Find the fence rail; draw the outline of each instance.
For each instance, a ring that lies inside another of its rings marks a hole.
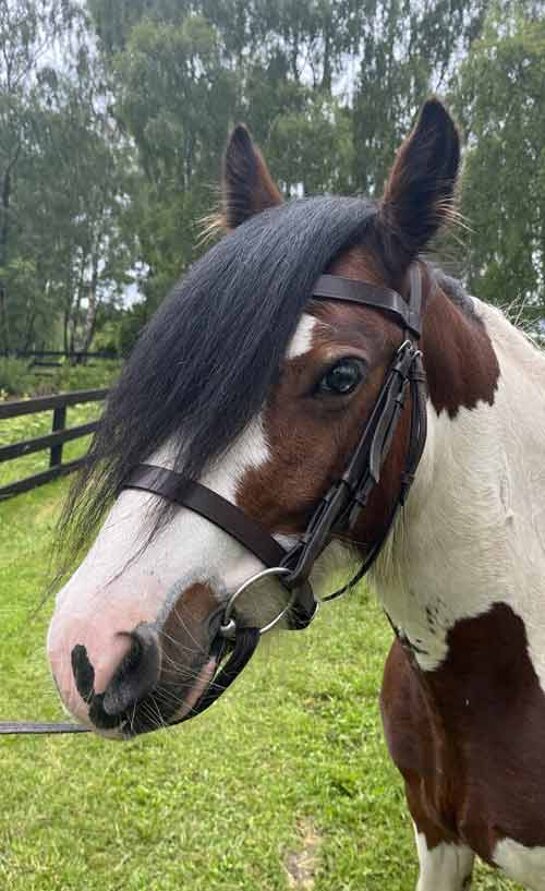
[[[45,358],[50,357],[54,358],[84,361],[88,358],[105,359],[111,360],[119,358],[118,354],[112,350],[92,351],[81,351],[75,350],[71,352],[60,350],[19,350],[5,351],[0,351],[0,356],[6,358]]]
[[[66,475],[78,469],[84,461],[83,457],[64,463],[62,457],[64,443],[75,440],[95,432],[98,422],[94,421],[71,428],[66,427],[67,408],[74,405],[103,401],[108,393],[108,389],[92,389],[72,392],[12,402],[0,403],[0,421],[25,415],[48,411],[52,411],[52,430],[49,434],[0,447],[0,463],[15,459],[43,450],[49,450],[49,468],[40,472],[0,487],[0,501],[35,488],[61,476]]]

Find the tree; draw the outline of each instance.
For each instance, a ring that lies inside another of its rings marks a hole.
[[[34,257],[41,258],[40,272],[43,287],[51,296],[62,322],[63,348],[68,352],[88,349],[95,329],[98,307],[102,301],[112,298],[127,279],[126,272],[131,262],[130,249],[122,225],[127,199],[128,179],[124,172],[128,162],[107,111],[101,108],[102,86],[86,49],[82,47],[79,56],[77,78],[51,73],[42,87],[44,106],[36,119],[34,148],[29,169],[20,190],[21,212],[30,223],[21,235],[23,243],[32,238]],[[31,207],[37,193],[41,201],[31,217]]]
[[[229,128],[241,119],[249,125],[286,197],[325,192],[379,194],[394,152],[426,95],[434,90],[449,94],[468,137],[467,170],[462,207],[475,231],[466,236],[468,279],[490,297],[520,294],[536,308],[543,295],[543,0],[433,0],[417,4],[402,0],[109,0],[13,0],[0,0],[0,33],[7,49],[0,56],[0,350],[60,340],[69,349],[90,344],[98,315],[117,325],[120,317],[105,305],[116,305],[128,281],[137,278],[146,303],[126,315],[125,345],[204,245],[199,224],[216,206],[220,158]],[[494,230],[490,225],[492,215],[502,221]]]
[[[354,176],[358,187],[367,194],[380,194],[397,147],[410,127],[421,105],[430,92],[447,92],[455,64],[465,55],[480,30],[488,4],[487,0],[436,0],[430,3],[416,4],[407,0],[386,0],[382,3],[370,2],[362,33],[362,55],[358,86],[354,104],[354,137],[357,147]]]
[[[213,200],[212,187],[217,178],[218,163],[235,100],[232,74],[221,64],[219,45],[215,29],[200,16],[191,15],[174,25],[144,19],[132,29],[124,51],[115,58],[116,113],[121,124],[134,142],[141,172],[137,192],[133,193],[131,217],[142,248],[142,260],[150,270],[145,289],[152,306],[156,305],[193,256],[194,244],[199,235],[198,221],[209,210]]]
[[[455,101],[466,135],[467,144],[462,209],[471,229],[465,239],[468,279],[470,286],[486,299],[504,304],[520,301],[528,317],[543,317],[545,301],[545,22],[542,16],[536,16],[534,10],[524,17],[517,9],[510,18],[494,10],[487,22],[483,37],[474,46],[466,62],[461,67]]]
[[[126,154],[105,103],[107,92],[82,11],[66,2],[11,0],[0,6],[0,24],[8,33],[0,66],[0,174],[2,178],[2,199],[0,223],[0,349],[9,350],[40,346],[62,334],[64,349],[87,348],[92,338],[99,303],[119,289],[130,261],[120,225],[127,199],[126,177],[121,173],[127,166]]]
[[[16,256],[13,235],[14,195],[19,167],[28,148],[29,135],[36,106],[34,95],[37,79],[47,53],[63,31],[72,27],[76,12],[68,0],[3,0],[0,4],[0,133],[0,349],[7,350],[11,344],[11,304],[15,299],[9,289],[10,265],[26,280],[31,267]]]

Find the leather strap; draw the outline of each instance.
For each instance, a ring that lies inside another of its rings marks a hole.
[[[122,487],[149,492],[164,498],[198,513],[233,537],[260,560],[267,567],[284,566],[291,552],[286,551],[261,524],[247,515],[238,507],[204,486],[173,471],[149,464],[140,464],[131,473]],[[306,628],[316,613],[317,603],[310,586],[306,579],[297,584],[296,598],[289,612],[288,627],[294,630]],[[292,588],[288,581],[285,587]]]
[[[287,552],[258,521],[252,519],[230,502],[208,488],[173,471],[148,464],[139,464],[130,474],[122,487],[151,492],[197,513],[227,532],[252,553],[267,567],[280,566]]]
[[[416,269],[414,266],[411,270],[411,299],[409,303],[397,292],[388,288],[333,275],[323,275],[318,278],[312,293],[313,297],[338,300],[356,303],[392,313],[396,315],[401,324],[418,338],[421,336],[421,320],[420,309],[421,297],[417,300],[413,298],[413,287],[418,279],[418,289],[421,295],[420,275],[418,270],[413,283],[412,276]]]
[[[321,599],[324,603],[336,599],[351,590],[367,573],[376,561],[391,530],[399,511],[404,505],[422,455],[426,441],[427,425],[426,398],[427,394],[425,373],[423,369],[421,354],[417,353],[411,371],[410,377],[411,399],[411,426],[409,447],[397,499],[393,506],[381,536],[374,542],[357,572],[348,583]]]
[[[234,647],[228,660],[216,675],[195,705],[184,717],[176,721],[171,722],[170,726],[184,722],[200,714],[210,707],[231,685],[253,656],[259,642],[260,634],[259,629],[252,627],[239,627],[237,631],[234,642]]]
[[[404,405],[414,366],[420,359],[420,353],[410,341],[405,341],[393,359],[374,407],[354,452],[342,477],[332,485],[318,506],[307,527],[300,543],[293,548],[285,562],[292,574],[284,582],[289,586],[297,587],[305,583],[316,560],[335,533],[344,533],[353,528],[373,489],[379,483],[382,466],[390,448]],[[414,441],[425,428],[415,423],[414,413],[418,418],[421,410],[413,397],[412,420],[408,453],[400,487],[400,494],[384,533],[371,547],[371,552],[377,555],[392,525],[401,496],[405,497],[421,453],[423,442],[416,445]],[[358,573],[359,579],[370,566],[366,557],[364,571]],[[334,598],[330,597],[323,598],[323,602]]]

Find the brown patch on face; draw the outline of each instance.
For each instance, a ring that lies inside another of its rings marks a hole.
[[[200,669],[209,652],[212,635],[210,627],[210,621],[214,615],[218,613],[219,606],[212,590],[206,583],[196,583],[183,591],[172,607],[161,629],[160,636],[163,655],[162,683],[175,682],[179,684],[181,673],[186,673],[189,678]]]
[[[309,309],[318,322],[310,352],[286,362],[264,412],[264,426],[272,457],[266,465],[247,473],[239,488],[238,504],[246,512],[256,517],[270,529],[289,534],[303,531],[320,498],[341,474],[360,437],[383,382],[386,370],[397,347],[402,342],[402,333],[396,323],[374,311],[344,303],[323,301],[314,303]],[[384,476],[354,534],[354,538],[373,542],[389,512],[389,507],[398,490],[406,440],[405,418],[384,468]],[[316,396],[315,388],[322,375],[341,357],[357,357],[364,361],[368,369],[366,379],[350,397]],[[329,270],[347,277],[380,283],[382,275],[371,257],[360,250],[352,250]]]
[[[437,671],[423,674],[397,640],[391,649],[385,671],[381,700],[385,732],[391,755],[404,777],[409,806],[418,827],[424,832],[431,848],[443,841],[461,840],[490,863],[497,841],[509,837],[528,847],[545,845],[545,697],[529,657],[524,623],[506,604],[498,603],[481,617],[461,620],[448,634],[448,657]]]
[[[317,301],[310,304],[308,312],[317,320],[310,351],[285,362],[263,413],[264,427],[272,458],[265,465],[249,471],[239,485],[237,502],[241,508],[276,533],[295,534],[303,532],[321,497],[341,475],[362,434],[385,377],[386,371],[405,335],[396,320],[386,312],[337,301]],[[445,410],[454,418],[460,406],[471,408],[483,400],[492,403],[499,372],[497,361],[485,328],[477,317],[467,315],[436,286],[429,272],[422,263],[424,329],[422,343],[431,401],[438,413]],[[348,537],[364,551],[384,532],[398,496],[407,453],[410,428],[410,397],[408,399],[378,485],[372,492],[367,506]],[[358,247],[344,253],[327,272],[356,280],[392,287],[407,295],[408,275],[392,282],[375,249]],[[358,389],[350,397],[316,396],[315,388],[321,376],[341,357],[358,357],[366,363],[368,374]]]

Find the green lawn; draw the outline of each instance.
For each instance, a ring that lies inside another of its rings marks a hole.
[[[386,754],[378,718],[377,691],[391,632],[373,600],[363,591],[324,610],[308,632],[292,635],[285,633],[266,645],[233,688],[206,715],[183,727],[121,745],[89,737],[0,739],[0,888],[12,891],[273,891],[412,891],[416,877],[415,854],[400,781]],[[3,631],[0,652],[0,717],[61,718],[61,713],[45,662],[44,637],[51,603],[36,612],[48,565],[47,551],[60,500],[67,487],[65,480],[0,505],[0,621]],[[484,867],[478,871],[477,890],[507,891],[516,887]]]

